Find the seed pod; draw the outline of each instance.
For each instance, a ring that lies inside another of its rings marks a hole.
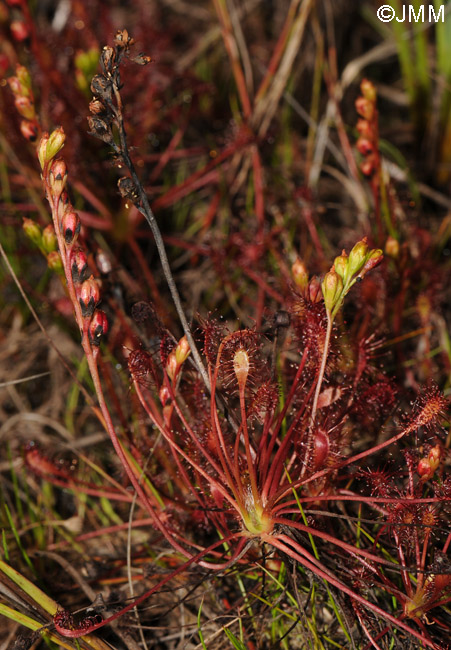
[[[112,82],[103,75],[96,75],[92,78],[91,85],[91,90],[94,95],[99,96],[101,100],[105,101],[107,103],[111,102],[113,90],[112,87]]]

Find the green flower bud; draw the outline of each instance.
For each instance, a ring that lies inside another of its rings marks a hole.
[[[44,168],[45,164],[50,162],[57,155],[64,145],[66,137],[62,127],[59,127],[50,134],[46,133],[43,134],[38,150],[38,157],[42,168]]]
[[[334,263],[334,268],[336,272],[343,279],[345,277],[348,265],[348,257],[345,251],[343,250],[341,255],[335,258]]]
[[[343,283],[342,279],[336,271],[332,268],[325,276],[321,286],[326,309],[330,314],[339,302],[343,291]]]
[[[305,265],[300,258],[297,258],[293,264],[291,268],[293,278],[296,285],[298,287],[303,291],[305,290],[308,284],[308,273],[307,269]]]
[[[54,250],[47,255],[47,259],[48,267],[59,275],[63,275],[64,273],[63,265],[58,251]]]
[[[175,356],[178,366],[182,365],[186,360],[191,352],[187,338],[184,335],[179,341],[177,346],[175,350]]]
[[[364,98],[374,104],[376,102],[377,94],[376,88],[372,82],[364,78],[361,83],[360,88],[362,94]]]
[[[27,237],[36,245],[40,248],[42,245],[42,236],[41,227],[37,223],[30,219],[23,217],[23,229]]]
[[[46,253],[50,253],[57,250],[57,239],[53,227],[50,223],[43,231],[42,236],[42,247]]]
[[[389,236],[385,244],[385,254],[390,257],[394,259],[397,259],[399,255],[400,251],[400,246],[398,241],[394,238],[390,236]]]
[[[355,274],[360,272],[366,260],[368,251],[367,238],[365,237],[355,244],[353,248],[349,254],[348,263],[347,277],[348,279],[352,278]]]

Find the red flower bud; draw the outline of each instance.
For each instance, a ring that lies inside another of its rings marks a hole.
[[[183,336],[179,341],[177,346],[175,350],[175,356],[178,366],[182,365],[188,357],[191,351],[186,336]]]
[[[11,22],[10,27],[11,33],[13,37],[16,41],[21,42],[25,40],[29,37],[30,33],[27,25],[24,21],[20,20],[16,20]]]
[[[37,138],[39,133],[39,129],[37,124],[28,120],[22,120],[20,127],[21,132],[25,139],[26,139],[30,142],[35,142]]]
[[[361,163],[360,168],[361,172],[366,176],[370,176],[373,174],[375,167],[375,161],[373,157],[369,157]]]
[[[176,351],[172,351],[169,355],[167,359],[165,368],[169,378],[173,380],[175,376],[179,366],[176,359],[175,352]]]
[[[77,213],[70,209],[63,215],[61,226],[63,236],[67,245],[71,245],[75,242],[80,230],[81,223]]]
[[[105,313],[101,310],[96,310],[93,316],[89,325],[88,332],[88,337],[91,344],[95,346],[99,346],[100,344],[101,337],[107,333],[109,327],[107,318]]]
[[[49,174],[49,184],[51,188],[52,192],[54,196],[59,197],[64,189],[67,179],[67,167],[65,162],[62,158],[58,158],[52,162]]]
[[[357,123],[356,128],[360,135],[361,136],[369,139],[372,140],[374,139],[374,135],[373,130],[371,125],[367,120],[363,119],[359,119]]]
[[[358,113],[362,117],[366,120],[370,121],[374,118],[375,108],[373,103],[364,97],[358,97],[355,103],[355,106]]]
[[[360,137],[357,141],[356,143],[356,147],[360,154],[364,156],[366,156],[370,154],[374,151],[374,147],[372,142],[368,139],[364,137]]]
[[[358,277],[363,278],[365,274],[377,266],[382,262],[383,257],[383,253],[381,249],[372,249],[369,253],[362,269]]]
[[[87,257],[85,253],[81,248],[78,248],[72,252],[70,260],[72,276],[74,283],[80,283],[84,281],[88,274],[88,270]]]
[[[100,290],[98,284],[92,275],[88,280],[85,280],[81,286],[79,294],[79,301],[83,317],[89,317],[93,314],[94,310],[100,299]]]

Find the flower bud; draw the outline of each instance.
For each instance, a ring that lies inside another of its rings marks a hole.
[[[171,380],[172,381],[176,375],[177,372],[179,368],[179,364],[177,362],[175,352],[176,351],[172,351],[167,358],[165,368],[168,376]]]
[[[89,279],[84,281],[81,286],[79,293],[79,301],[83,317],[89,317],[93,314],[94,310],[100,299],[100,290],[98,284],[92,275]]]
[[[180,340],[175,350],[175,357],[178,365],[181,366],[185,362],[189,355],[191,351],[187,338],[184,335]]]
[[[69,209],[63,216],[61,226],[63,236],[67,245],[72,245],[75,241],[79,233],[81,224],[80,220],[77,214],[73,210]]]
[[[348,274],[347,276],[349,279],[361,270],[366,260],[367,255],[368,251],[367,239],[365,236],[363,239],[356,243],[352,249],[349,254],[348,263]]]
[[[366,120],[370,121],[374,118],[375,108],[373,103],[364,97],[358,97],[355,103],[356,110],[358,114]]]
[[[360,137],[357,141],[356,143],[356,147],[359,152],[362,156],[367,156],[373,152],[374,148],[373,144],[369,139],[364,137]]]
[[[334,268],[343,281],[346,274],[347,269],[348,265],[348,257],[345,251],[343,250],[341,255],[335,258],[334,263]]]
[[[50,134],[46,133],[43,134],[38,150],[38,156],[42,169],[48,163],[57,155],[64,145],[66,137],[62,127],[59,127]]]
[[[372,249],[369,254],[368,254],[363,267],[359,274],[359,278],[363,278],[366,273],[367,273],[381,263],[383,258],[383,253],[381,249]]]
[[[167,403],[170,398],[170,394],[169,390],[166,386],[162,386],[159,392],[159,396],[162,406],[165,407]]]
[[[35,142],[38,136],[39,130],[38,125],[34,122],[27,120],[22,120],[20,126],[20,130],[24,138],[31,142]]]
[[[46,253],[50,253],[57,250],[57,238],[54,230],[53,225],[49,224],[44,229],[42,235],[42,247]]]
[[[74,283],[78,284],[83,282],[87,276],[88,272],[87,256],[83,250],[78,248],[72,252],[70,259],[72,276]]]
[[[308,282],[308,272],[306,267],[303,261],[298,257],[293,264],[291,268],[293,279],[297,287],[303,291],[307,288]]]
[[[99,346],[101,338],[104,335],[108,332],[108,321],[105,313],[101,310],[96,310],[90,322],[88,330],[88,337],[91,344],[95,346]]]
[[[14,95],[18,96],[24,94],[23,92],[23,88],[21,82],[18,77],[12,76],[8,78],[8,84],[10,88]]]
[[[363,79],[361,82],[360,89],[362,94],[364,98],[374,104],[377,98],[377,92],[375,87],[373,83],[367,79]]]
[[[391,236],[389,236],[386,241],[385,248],[385,254],[390,257],[394,259],[397,259],[399,255],[400,250],[400,246],[398,241],[394,238]]]
[[[375,168],[375,160],[373,156],[370,156],[360,164],[360,169],[362,173],[366,176],[370,177],[374,172]]]
[[[27,24],[22,20],[15,20],[10,23],[10,30],[13,37],[16,41],[21,42],[25,40],[30,36],[30,32]]]
[[[51,188],[52,192],[55,197],[59,197],[61,194],[66,184],[67,178],[67,167],[65,162],[62,158],[58,158],[52,162],[49,174],[49,184]]]
[[[357,121],[356,128],[361,137],[364,137],[370,139],[368,140],[373,140],[374,138],[374,134],[373,129],[371,125],[367,120],[361,118]]]
[[[308,285],[308,298],[312,303],[316,303],[320,302],[321,298],[321,279],[317,276],[313,276]]]
[[[425,481],[430,480],[433,476],[435,471],[432,467],[430,462],[428,458],[424,457],[419,460],[417,467],[417,472],[420,477],[421,481]]]
[[[343,283],[342,279],[334,269],[325,274],[325,276],[321,286],[325,305],[327,311],[332,312],[334,308],[338,303],[343,290]]]
[[[59,253],[56,249],[47,255],[47,261],[48,267],[59,275],[63,275],[64,271],[62,261]]]
[[[24,95],[17,95],[14,102],[17,110],[22,117],[29,120],[34,120],[36,117],[35,109],[33,101],[28,97]]]
[[[26,235],[33,243],[39,247],[43,246],[42,245],[42,236],[41,227],[37,223],[30,219],[23,217],[23,229]]]
[[[27,94],[31,93],[31,78],[28,69],[24,66],[18,64],[16,67],[16,74],[17,78],[21,85],[22,89],[22,94]]]

